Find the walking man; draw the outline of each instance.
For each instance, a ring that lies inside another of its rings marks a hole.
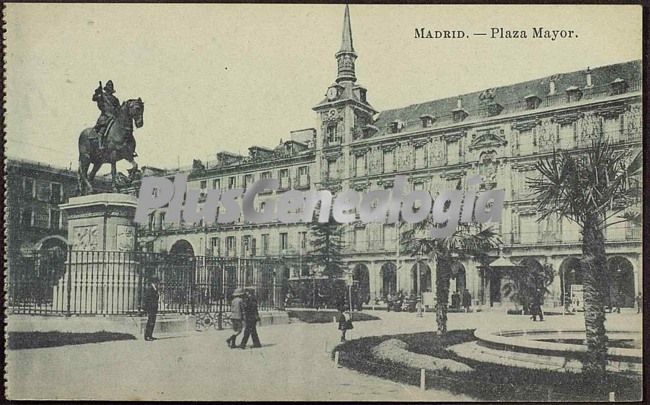
[[[233,330],[235,333],[228,338],[227,341],[228,347],[233,348],[237,347],[236,343],[236,339],[242,331],[243,322],[245,319],[245,309],[243,297],[244,293],[242,288],[236,288],[233,294],[233,299],[231,305],[231,321]]]
[[[643,301],[641,292],[639,292],[636,297],[637,310],[637,314],[641,313],[641,310],[643,305]]]
[[[244,334],[240,346],[241,349],[245,349],[249,337],[252,337],[253,344],[252,348],[259,348],[261,345],[256,328],[256,323],[260,321],[258,309],[258,305],[254,290],[247,290],[247,298],[245,304],[245,318],[244,327],[245,325]]]
[[[148,317],[145,329],[144,337],[145,341],[153,341],[154,339],[152,335],[155,325],[158,308],[158,302],[159,298],[158,285],[159,280],[156,275],[152,275],[149,280],[145,288],[143,299],[143,310],[147,313]]]
[[[534,294],[531,305],[531,313],[533,321],[537,321],[537,316],[539,316],[541,322],[543,319],[543,312],[541,308],[543,296],[543,292],[541,289],[537,289]]]
[[[463,292],[462,299],[462,305],[464,308],[466,313],[470,313],[471,301],[471,295],[468,289],[466,287]]]

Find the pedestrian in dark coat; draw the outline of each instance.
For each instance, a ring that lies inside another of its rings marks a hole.
[[[540,321],[543,321],[543,312],[541,308],[543,297],[543,292],[541,289],[537,289],[534,293],[532,298],[531,309],[532,320],[536,322],[539,315]]]
[[[346,341],[346,333],[348,329],[353,329],[353,326],[351,317],[351,313],[346,308],[341,306],[339,309],[338,324],[338,328],[341,332],[341,342]]]
[[[464,308],[466,313],[469,313],[471,305],[471,295],[468,289],[464,289],[462,296],[462,305]]]
[[[256,325],[260,320],[258,309],[258,305],[254,290],[250,290],[248,291],[245,303],[245,311],[244,334],[240,346],[241,349],[245,349],[249,336],[252,337],[253,343],[252,347],[257,348],[262,347],[256,329]]]
[[[235,333],[227,339],[227,343],[230,348],[236,348],[236,338],[241,334],[242,330],[243,323],[245,319],[245,304],[243,299],[244,293],[243,289],[237,288],[233,293],[233,299],[231,305],[231,318],[230,318],[233,330]]]
[[[145,341],[153,341],[154,339],[152,335],[155,325],[158,308],[158,302],[159,298],[158,285],[159,280],[156,275],[150,277],[149,281],[145,287],[143,297],[143,308],[148,317],[145,329],[144,336]]]

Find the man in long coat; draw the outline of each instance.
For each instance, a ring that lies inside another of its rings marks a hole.
[[[256,329],[256,325],[260,320],[258,309],[258,305],[254,290],[248,290],[247,297],[245,304],[245,319],[244,326],[245,324],[244,334],[239,348],[245,349],[249,336],[252,337],[253,343],[252,347],[257,348],[262,347]]]
[[[144,337],[145,341],[153,341],[154,339],[152,335],[155,325],[158,308],[158,302],[159,298],[158,285],[159,280],[157,276],[153,275],[145,287],[143,299],[143,310],[147,313],[148,317],[145,329]]]
[[[245,303],[243,297],[245,294],[242,288],[237,288],[233,293],[233,299],[231,305],[231,316],[230,318],[234,334],[227,339],[227,343],[230,348],[237,348],[236,339],[242,331],[243,323],[245,319]]]

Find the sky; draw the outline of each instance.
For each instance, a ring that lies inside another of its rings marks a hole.
[[[90,98],[99,81],[113,80],[120,101],[141,97],[145,103],[144,126],[135,130],[139,164],[164,168],[190,165],[193,159],[214,160],[216,153],[222,150],[245,154],[251,145],[274,147],[293,130],[316,126],[316,114],[310,109],[323,98],[326,90],[336,77],[335,53],[340,47],[344,5],[161,4],[7,4],[5,9],[6,29],[6,156],[27,159],[77,169],[77,140],[81,130],[94,124],[100,112]],[[368,101],[379,111],[552,75],[642,58],[641,6],[598,6],[352,5],[350,9],[358,82],[368,89]],[[480,37],[458,40],[423,40],[414,38],[415,28],[461,30],[468,32],[489,32],[491,27],[529,31],[540,26],[552,29],[573,29],[579,37],[571,40],[496,39]],[[123,161],[118,167],[122,170],[130,166]]]

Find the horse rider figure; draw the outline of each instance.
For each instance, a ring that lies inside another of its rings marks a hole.
[[[108,127],[111,122],[116,118],[120,105],[119,99],[113,95],[115,92],[114,86],[112,80],[108,80],[102,91],[102,85],[99,81],[99,87],[95,89],[95,92],[92,98],[92,101],[97,103],[97,106],[101,113],[94,128],[96,132],[100,135],[99,144],[99,148],[102,149],[104,145]]]

